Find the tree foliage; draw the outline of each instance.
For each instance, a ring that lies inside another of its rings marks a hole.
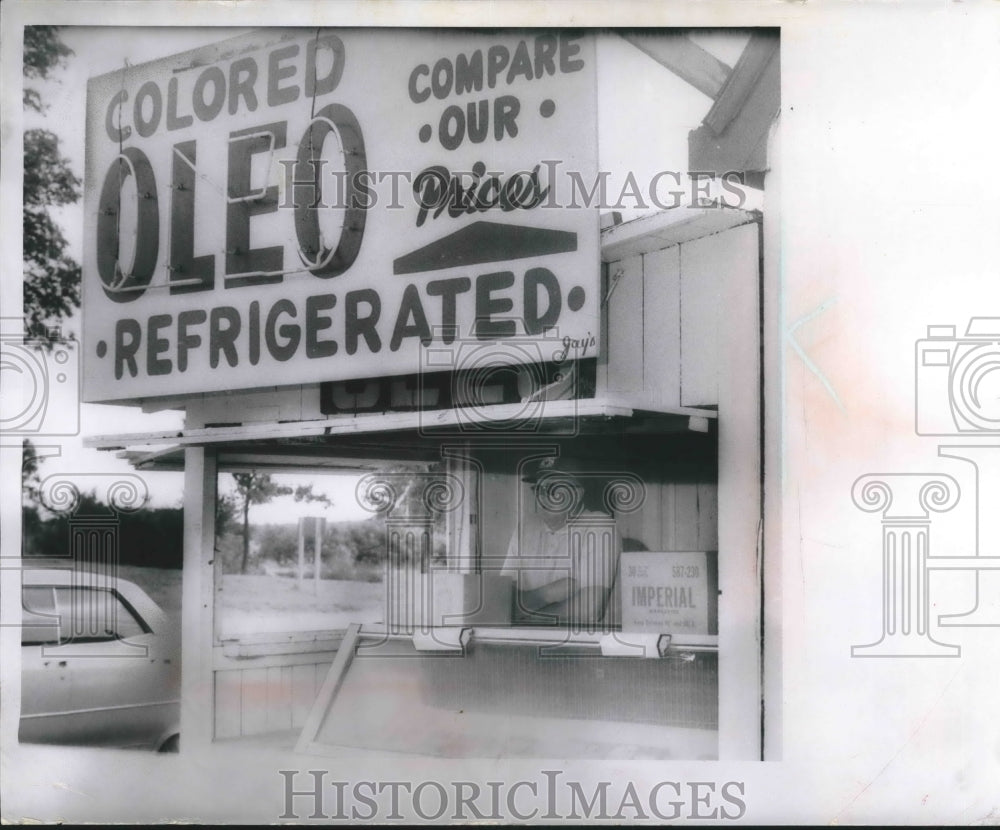
[[[59,327],[80,305],[80,266],[68,253],[68,243],[51,212],[52,208],[77,203],[81,194],[81,181],[72,171],[69,160],[62,154],[58,136],[50,130],[35,127],[24,133],[23,225],[24,307],[27,331],[30,335],[43,337],[48,330]],[[57,69],[64,68],[72,51],[59,39],[58,26],[26,26],[24,32],[24,108],[42,114],[47,110],[40,90],[29,82],[50,80]]]
[[[23,508],[22,545],[23,556],[31,558],[57,558],[69,562],[73,562],[73,551],[81,544],[75,535],[93,527],[93,519],[97,517],[109,520],[107,525],[116,535],[117,564],[164,568],[181,568],[183,559],[183,511],[179,508],[142,508],[133,512],[117,512],[98,498],[95,492],[81,493],[72,513],[61,512],[43,519],[36,505],[27,505]]]
[[[238,511],[238,507],[236,497],[231,494],[220,494],[217,498],[216,505],[215,528],[217,537],[223,536],[230,532]]]
[[[236,497],[239,510],[242,517],[243,543],[240,573],[245,574],[247,569],[250,537],[249,530],[249,510],[252,505],[263,504],[267,503],[279,496],[291,494],[294,490],[290,487],[277,484],[269,474],[253,471],[246,473],[232,473],[237,489]]]
[[[41,481],[39,471],[39,466],[43,458],[39,456],[31,439],[24,439],[22,446],[22,498],[31,504],[38,504],[40,497],[40,487]]]
[[[248,567],[250,534],[249,521],[249,510],[252,505],[268,503],[274,499],[282,496],[293,495],[296,502],[319,503],[327,507],[332,507],[333,503],[326,494],[314,492],[312,484],[298,486],[294,488],[277,484],[269,474],[253,471],[248,473],[232,473],[237,489],[235,496],[235,508],[242,517],[242,535],[243,541],[240,573],[245,574]]]
[[[26,80],[48,80],[53,71],[66,66],[67,59],[75,53],[59,39],[58,26],[35,25],[24,28],[23,69]],[[25,84],[23,95],[23,106],[41,113],[46,108],[37,90]]]

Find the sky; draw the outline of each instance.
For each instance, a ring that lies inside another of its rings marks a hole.
[[[686,171],[687,133],[699,125],[712,101],[665,69],[619,36],[605,32],[597,37],[598,88],[597,99],[599,169],[611,171],[612,179],[630,170],[638,181],[647,181],[661,170]],[[75,171],[83,178],[87,79],[128,65],[135,65],[243,34],[248,29],[190,28],[124,29],[113,27],[64,27],[63,41],[74,51],[66,68],[56,73],[51,81],[40,85],[48,108],[43,117],[27,113],[25,126],[50,128],[60,137],[62,150]],[[49,407],[69,414],[78,411],[80,436],[149,433],[182,428],[184,414],[173,410],[145,414],[135,407],[77,403],[78,387],[71,376],[69,383],[51,385]],[[368,517],[355,501],[355,477],[341,475],[316,478],[316,491],[328,493],[335,505],[325,512],[315,505],[297,504],[287,497],[252,509],[253,522],[284,522],[297,516],[321,513],[331,520]],[[44,461],[40,475],[78,475],[84,489],[87,474],[135,473],[127,462],[108,452],[85,448],[78,438],[37,441],[43,453],[59,454]],[[183,474],[142,472],[153,506],[180,506],[183,494]],[[732,67],[747,39],[744,34],[699,32],[692,39]],[[57,212],[73,257],[82,262],[83,201]],[[81,323],[77,314],[65,328],[79,336]],[[635,108],[646,110],[642,130],[636,130]],[[220,476],[220,493],[231,489],[231,476]],[[313,479],[282,476],[283,483],[299,484]],[[646,212],[639,208],[625,211],[626,220]]]

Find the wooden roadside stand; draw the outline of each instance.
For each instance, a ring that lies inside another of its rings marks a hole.
[[[565,198],[574,184],[598,180],[596,39],[588,33],[424,32],[386,32],[266,30],[90,80],[88,95],[84,339],[86,400],[185,411],[180,432],[90,438],[92,446],[124,452],[137,468],[184,470],[182,752],[212,752],[216,743],[285,734],[296,752],[335,755],[357,749],[446,757],[757,759],[777,756],[780,730],[780,641],[773,617],[777,412],[777,249],[778,33],[754,32],[734,68],[725,65],[682,34],[629,34],[627,40],[713,100],[703,124],[690,135],[689,170],[732,172],[763,196],[763,211],[692,202],[627,221]],[[219,473],[252,470],[304,473],[354,470],[387,527],[386,613],[380,624],[221,640],[215,606],[223,575],[214,532]],[[575,458],[601,495],[610,524],[569,537],[604,562],[612,588],[603,617],[556,627],[511,622],[518,583],[501,573],[511,537],[533,505],[524,470]],[[392,472],[403,466],[423,490],[421,514],[400,510]],[[444,556],[432,558],[432,536],[443,532]]]

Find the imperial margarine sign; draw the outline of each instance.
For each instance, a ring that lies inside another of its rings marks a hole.
[[[472,340],[497,342],[499,359],[520,362],[566,356],[566,342],[594,343],[599,334],[599,220],[596,207],[573,203],[597,179],[594,46],[592,38],[571,33],[475,33],[336,30],[270,30],[94,78],[88,86],[84,300],[85,398],[93,402],[413,373],[422,369],[422,350]],[[501,348],[504,342],[539,341],[539,348]]]

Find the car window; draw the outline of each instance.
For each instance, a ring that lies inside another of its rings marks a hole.
[[[22,645],[32,645],[55,644],[59,641],[58,617],[56,613],[54,592],[52,587],[26,586],[22,590],[22,630],[21,639]]]
[[[81,586],[60,586],[55,588],[56,602],[60,617],[61,642],[90,642],[99,640],[127,639],[151,630],[126,603],[112,591]]]

